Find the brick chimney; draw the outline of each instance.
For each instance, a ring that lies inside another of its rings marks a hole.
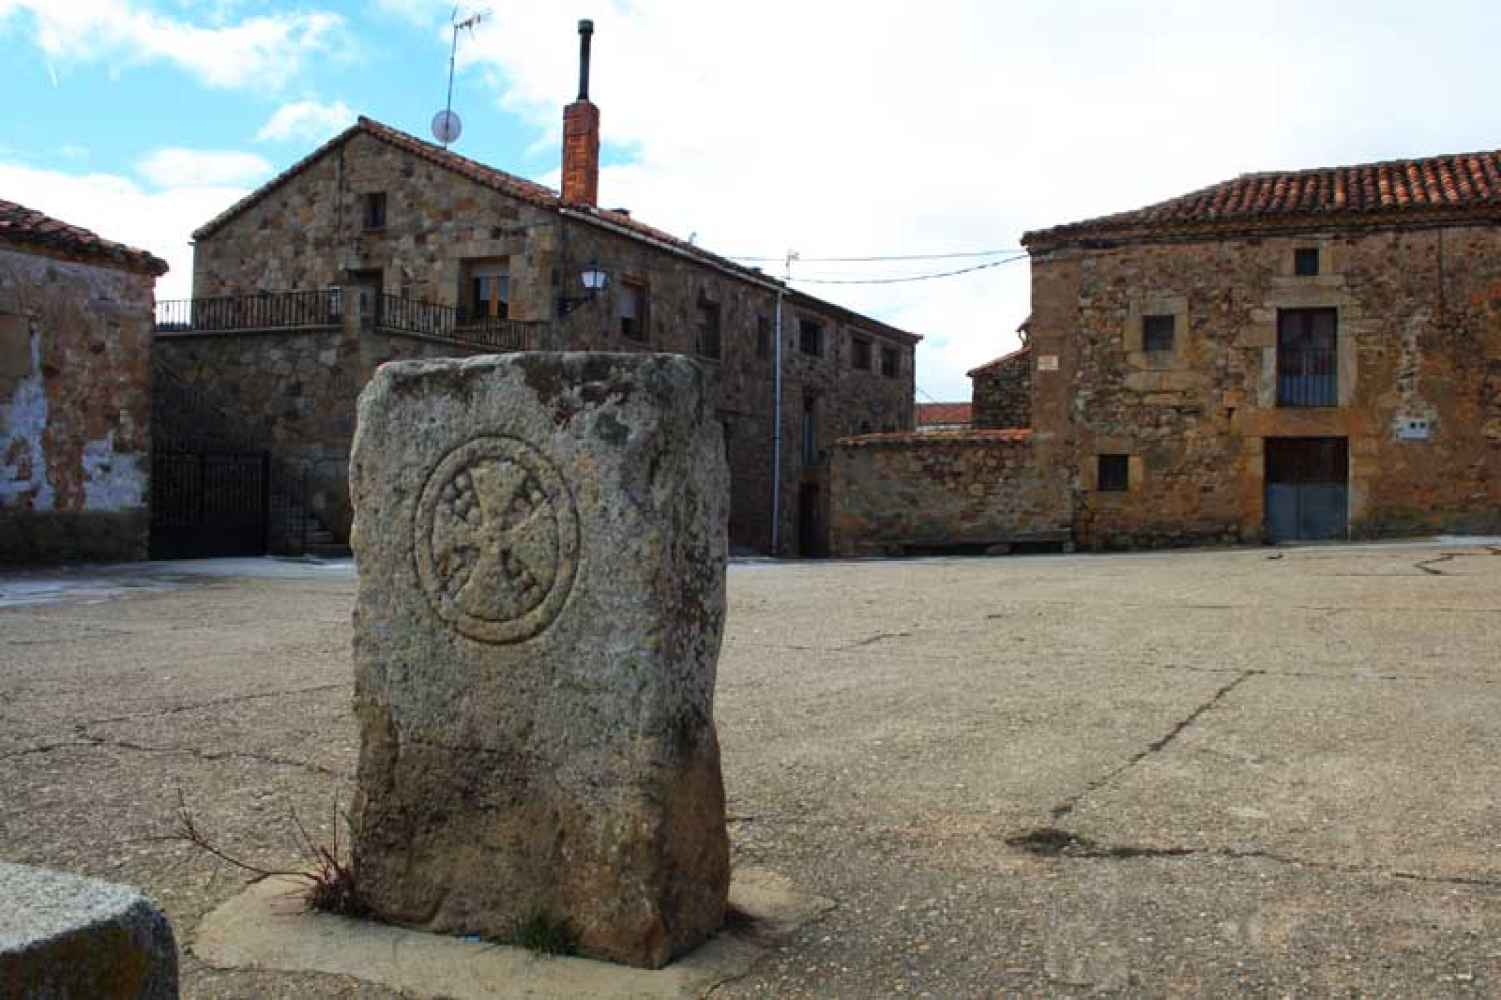
[[[564,109],[562,182],[562,200],[568,204],[596,206],[598,193],[600,133],[600,109],[588,100],[590,45],[593,28],[592,20],[579,21],[580,49],[580,73],[578,98]]]

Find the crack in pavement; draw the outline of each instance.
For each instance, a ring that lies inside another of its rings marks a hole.
[[[1169,732],[1129,758],[1126,762],[1085,786],[1081,791],[1063,800],[1051,810],[1052,817],[1056,820],[1068,815],[1085,796],[1107,785],[1117,777],[1149,756],[1160,752],[1174,741],[1205,712],[1212,708],[1236,688],[1252,677],[1263,675],[1263,670],[1243,670],[1237,677],[1221,687],[1209,698],[1198,706],[1187,716],[1179,721]]]
[[[57,750],[73,748],[110,748],[157,754],[181,754],[212,762],[235,758],[247,759],[277,766],[293,767],[341,779],[349,779],[349,774],[306,761],[249,751],[213,751],[190,747],[159,747],[112,739],[84,733],[81,739],[56,742],[0,754],[0,761],[26,756],[50,753]]]
[[[1448,574],[1441,570],[1431,568],[1435,565],[1447,562],[1456,558],[1456,554],[1452,553],[1447,553],[1427,560],[1421,561],[1414,564],[1416,568],[1429,575],[1438,576],[1447,576]]]
[[[903,637],[910,637],[912,633],[907,631],[890,633],[878,633],[866,638],[834,648],[838,650],[847,650],[861,647],[885,640]]]
[[[1006,844],[1037,856],[1103,860],[1122,860],[1166,858],[1220,857],[1238,860],[1264,860],[1283,865],[1350,874],[1385,875],[1392,878],[1436,884],[1476,886],[1501,889],[1501,879],[1451,875],[1426,875],[1414,872],[1302,858],[1264,849],[1239,849],[1227,847],[1159,847],[1102,844],[1087,837],[1054,827],[1043,827],[1006,838]]]
[[[167,709],[127,714],[88,720],[75,725],[79,727],[97,725],[144,718],[157,718],[200,709],[264,699],[320,692],[349,687],[341,682],[296,689],[231,696],[175,706]]]
[[[1430,682],[1453,681],[1457,679],[1427,675],[1385,674],[1364,673],[1325,673],[1301,671],[1278,671],[1257,669],[1256,673],[1261,676],[1298,679],[1337,680],[1368,680]],[[1164,664],[1159,669],[1208,674],[1228,674],[1241,672],[1240,668],[1223,668],[1201,667],[1177,664]],[[1493,685],[1499,681],[1477,679],[1461,679],[1465,685]]]

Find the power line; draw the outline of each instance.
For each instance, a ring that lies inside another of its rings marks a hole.
[[[809,257],[797,258],[806,263],[841,263],[947,259],[985,257],[1017,253],[1022,248],[1004,248],[995,250],[926,254],[834,257],[813,258]],[[783,262],[786,256],[747,256],[723,255],[732,260],[754,262]]]
[[[1024,259],[1028,256],[1025,252],[1000,260],[949,271],[918,275],[886,278],[852,279],[827,279],[790,277],[792,283],[806,283],[848,285],[870,285],[899,283],[921,281],[960,275],[995,267]]]

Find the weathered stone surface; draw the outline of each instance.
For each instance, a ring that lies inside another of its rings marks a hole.
[[[728,479],[721,433],[700,366],[672,355],[522,354],[383,366],[362,395],[350,477],[360,582],[355,618],[356,710],[362,730],[353,852],[363,895],[382,918],[427,929],[507,939],[521,921],[538,916],[570,924],[584,954],[654,968],[705,940],[722,922],[728,883],[728,850],[713,697],[723,618]]]
[[[53,871],[0,862],[0,998],[63,1000],[167,1000],[178,996],[177,954],[172,930],[165,916],[150,901],[132,888]]]

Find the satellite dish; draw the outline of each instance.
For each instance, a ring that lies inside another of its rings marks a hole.
[[[445,146],[456,141],[462,133],[462,123],[457,113],[450,110],[444,110],[437,113],[433,118],[431,124],[431,130],[434,137]]]

